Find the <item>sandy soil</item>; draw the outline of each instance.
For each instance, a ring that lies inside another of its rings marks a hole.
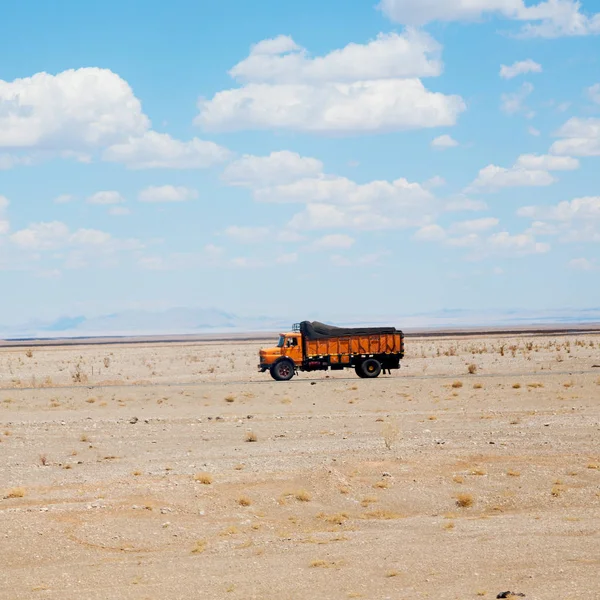
[[[582,335],[574,337],[495,337],[407,340],[407,356],[402,371],[368,382],[352,373],[302,374],[290,383],[277,383],[256,371],[258,343],[229,342],[0,349],[0,599],[279,599],[447,599],[492,598],[509,589],[536,600],[598,600],[600,592],[600,336]]]

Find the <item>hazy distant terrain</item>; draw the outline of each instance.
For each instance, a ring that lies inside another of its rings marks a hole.
[[[94,317],[77,316],[60,318],[53,321],[34,321],[22,324],[0,326],[0,338],[57,337],[121,336],[134,335],[179,335],[184,334],[252,332],[288,330],[294,322],[305,320],[320,320],[336,325],[348,326],[357,325],[394,325],[403,329],[425,328],[485,327],[587,323],[600,323],[600,308],[550,310],[473,311],[469,310],[448,310],[412,315],[397,314],[380,316],[365,314],[361,316],[341,315],[333,311],[326,315],[303,315],[246,317],[214,309],[174,308],[159,312],[130,310]]]

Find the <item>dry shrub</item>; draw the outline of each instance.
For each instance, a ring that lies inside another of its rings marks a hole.
[[[403,515],[396,513],[392,511],[383,509],[367,512],[362,515],[362,519],[377,520],[395,520],[403,518]]]
[[[478,369],[477,365],[473,363],[472,363],[468,365],[468,373],[472,375],[476,374],[476,373]]]
[[[376,482],[373,486],[373,488],[378,489],[386,489],[389,487],[389,483],[386,481],[384,480]]]
[[[388,578],[392,578],[396,577],[400,575],[400,572],[395,570],[391,570],[386,572],[386,577]]]
[[[257,435],[253,432],[247,432],[246,436],[245,437],[245,441],[249,443],[257,442]]]
[[[232,403],[235,402],[235,396],[231,394],[225,397],[225,401],[228,403]]]
[[[199,554],[203,553],[206,549],[207,545],[207,541],[205,540],[200,540],[198,541],[197,541],[194,547],[191,552],[193,554]]]
[[[33,357],[33,353],[31,349],[28,349],[25,353],[28,358],[32,358]]]
[[[213,480],[212,476],[208,473],[198,473],[194,475],[194,479],[195,481],[204,485],[208,485],[212,484]]]
[[[471,474],[477,476],[483,476],[487,475],[487,472],[483,469],[478,467],[476,468],[471,469]]]
[[[392,420],[385,423],[382,428],[382,434],[385,446],[390,451],[397,440],[399,435],[400,429],[398,424],[396,420]]]
[[[589,463],[587,466],[588,469],[597,470],[599,470],[600,468],[600,464],[596,463]]]
[[[298,501],[303,502],[308,502],[312,499],[310,493],[303,489],[297,491],[293,494],[295,499]]]
[[[333,564],[335,563],[330,563],[324,560],[315,560],[311,561],[310,566],[312,568],[329,568],[335,565]]]
[[[370,505],[378,502],[378,498],[372,496],[370,497],[366,497],[361,501],[361,505],[365,508],[369,507]]]
[[[9,499],[23,498],[26,494],[26,490],[24,488],[20,487],[16,487],[8,490],[4,498]]]
[[[462,508],[467,508],[472,506],[474,502],[474,499],[472,495],[468,493],[461,493],[456,496],[456,505]]]
[[[45,454],[41,454],[39,458],[40,462],[40,463],[42,466],[46,466],[48,464],[47,455]]]
[[[483,388],[483,385],[481,383],[477,383],[473,385],[473,389],[478,389],[478,390]]]
[[[564,490],[562,486],[560,484],[556,484],[552,487],[551,491],[551,495],[554,497],[558,497],[562,494]]]
[[[521,388],[521,384],[520,383],[517,383],[513,384],[512,388],[515,389],[519,389]]]
[[[336,525],[343,525],[350,518],[348,514],[344,512],[330,515],[321,515],[320,519],[321,518],[327,522]]]
[[[507,473],[508,476],[513,477],[520,477],[520,472],[513,470],[509,470]]]
[[[455,483],[462,484],[464,483],[464,477],[460,475],[457,474],[453,476],[453,480]]]
[[[544,386],[544,384],[537,382],[533,382],[526,385],[528,386],[526,387],[534,389],[543,388]]]
[[[463,387],[463,385],[462,381],[458,381],[458,380],[452,383],[451,387],[455,389],[459,389]]]
[[[133,476],[137,477],[142,475],[142,472],[138,470],[134,471],[132,473]]]
[[[448,522],[443,525],[443,528],[446,530],[450,530],[454,529],[455,525],[453,522]]]
[[[237,502],[240,506],[245,507],[249,507],[252,503],[252,502],[250,498],[244,495],[238,498]]]

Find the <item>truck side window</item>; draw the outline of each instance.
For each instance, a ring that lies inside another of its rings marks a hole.
[[[287,346],[289,347],[293,347],[297,346],[297,339],[295,338],[289,338],[287,341]]]

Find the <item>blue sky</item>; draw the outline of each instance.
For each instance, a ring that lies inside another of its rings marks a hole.
[[[317,312],[332,321],[344,314],[399,315],[453,308],[484,310],[597,307],[600,294],[600,6],[595,0],[532,2],[520,0],[383,0],[381,4],[335,0],[302,2],[223,0],[219,2],[108,0],[102,3],[21,1],[0,6],[0,283],[0,308],[3,324],[68,315],[95,315],[133,308],[159,310],[176,306],[215,307],[245,315],[272,314],[301,318]]]

